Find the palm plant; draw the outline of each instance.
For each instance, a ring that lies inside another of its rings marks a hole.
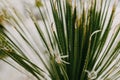
[[[27,71],[33,75],[37,80],[115,80],[120,79],[120,40],[119,36],[120,30],[120,23],[113,25],[117,5],[116,2],[113,4],[108,0],[90,0],[86,1],[80,0],[50,0],[48,1],[44,0],[42,1],[36,0],[36,6],[42,19],[39,22],[28,7],[26,9],[28,21],[18,12],[3,0],[2,1],[3,5],[9,9],[2,9],[3,16],[1,14],[1,23],[0,30],[1,40],[8,46],[0,49],[0,54],[8,56]],[[14,64],[10,63],[8,59],[0,57],[4,61],[8,63],[12,66],[18,70],[21,70]],[[44,15],[40,9],[44,8],[47,14],[45,18]],[[112,4],[112,10],[109,9]],[[52,15],[49,14],[51,9]],[[44,7],[40,8],[42,4]],[[49,3],[50,7],[46,4]],[[9,24],[9,26],[5,24]]]

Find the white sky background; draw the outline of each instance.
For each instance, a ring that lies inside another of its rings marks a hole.
[[[27,76],[24,75],[17,71],[13,68],[7,64],[1,61],[0,62],[0,80],[30,80],[32,79],[27,79]],[[36,9],[34,7],[34,0],[10,0],[14,7],[20,11],[24,16],[25,12],[24,14],[24,8],[23,3],[25,3],[29,5],[32,9]],[[114,23],[115,24],[119,23],[117,22],[120,21],[120,14],[117,14],[118,15],[114,18],[116,19]],[[120,3],[119,6],[117,9],[117,13],[119,12],[120,13]],[[37,15],[37,11],[35,10],[34,10],[36,15]]]

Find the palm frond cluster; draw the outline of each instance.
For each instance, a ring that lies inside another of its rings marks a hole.
[[[120,24],[113,25],[116,10],[117,6],[117,1],[113,4],[108,0],[85,0],[87,1],[79,0],[48,0],[50,1],[42,0],[36,0],[36,8],[38,9],[40,17],[42,18],[41,21],[38,21],[29,7],[26,8],[26,13],[28,13],[27,20],[16,10],[12,7],[6,1],[2,0],[1,3],[7,8],[1,11],[4,15],[3,14],[0,31],[1,39],[5,40],[10,49],[13,49],[10,51],[0,50],[0,54],[8,55],[12,59],[39,80],[116,80],[120,79],[120,28]],[[42,12],[41,8],[44,8],[46,12],[46,17],[44,17],[44,13]],[[6,58],[2,58],[3,61],[9,62]],[[112,10],[109,9],[112,4]],[[14,64],[10,64],[16,68]]]

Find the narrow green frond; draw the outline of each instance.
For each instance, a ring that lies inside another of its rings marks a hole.
[[[1,23],[0,30],[0,58],[12,66],[17,69],[15,65],[10,63],[9,61],[5,60],[4,56],[8,56],[12,59],[27,71],[33,75],[38,80],[95,80],[115,80],[120,79],[120,37],[120,23],[118,20],[118,24],[114,25],[113,24],[115,20],[116,10],[117,6],[116,2],[113,4],[111,4],[111,0],[92,0],[88,1],[76,0],[48,0],[50,1],[42,0],[35,0],[35,6],[39,14],[38,14],[41,19],[40,21],[35,17],[32,11],[29,7],[26,7],[27,19],[24,17],[7,2],[2,0],[2,2],[6,9],[1,11],[3,13],[0,17],[0,25]],[[42,12],[42,8],[46,10],[45,12],[46,16],[44,16],[44,12]],[[6,49],[6,45],[10,46]],[[7,9],[8,7],[9,5],[9,9]]]

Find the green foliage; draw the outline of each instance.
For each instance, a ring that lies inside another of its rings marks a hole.
[[[12,9],[11,10],[13,11],[14,15],[10,15],[10,19],[5,21],[9,23],[15,27],[12,27],[22,39],[25,44],[30,50],[27,50],[35,57],[39,59],[45,69],[41,67],[34,63],[27,53],[23,49],[21,44],[14,35],[13,33],[12,35],[12,30],[10,30],[5,27],[1,30],[1,34],[4,35],[5,39],[9,42],[8,43],[14,51],[9,53],[10,52],[4,52],[4,54],[6,54],[10,57],[21,66],[39,80],[47,79],[56,80],[111,80],[115,80],[119,78],[120,76],[120,39],[118,39],[120,31],[120,24],[116,24],[116,26],[113,26],[114,18],[117,5],[115,2],[112,6],[112,10],[110,11],[109,12],[111,2],[107,0],[91,0],[87,2],[86,1],[78,0],[72,0],[74,1],[66,0],[55,0],[55,2],[52,1],[54,0],[50,0],[50,3],[53,19],[52,21],[49,14],[46,16],[47,20],[42,16],[44,15],[42,12],[40,7],[41,3],[36,4],[37,9],[38,7],[39,12],[42,17],[42,22],[44,26],[45,30],[46,31],[43,30],[41,25],[38,22],[33,14],[30,9],[28,9],[29,17],[33,24],[37,34],[39,36],[40,42],[39,40],[35,41],[34,36],[32,36],[33,32],[29,31],[29,29],[25,24],[22,18],[18,12]],[[36,42],[42,43],[42,47],[46,50],[45,51],[40,53],[40,48],[41,46]],[[49,12],[46,3],[46,1],[42,1],[44,7],[45,7],[47,13],[48,11]],[[107,15],[109,14],[110,16]]]

